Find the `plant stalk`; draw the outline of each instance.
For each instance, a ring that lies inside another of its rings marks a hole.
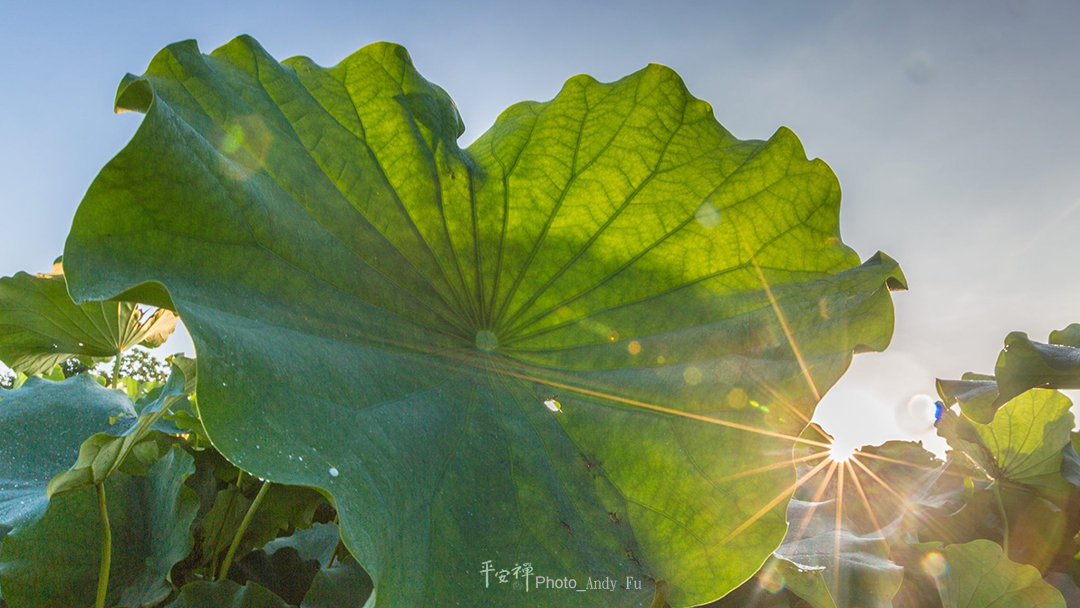
[[[115,389],[118,387],[118,383],[120,372],[121,362],[122,356],[119,350],[116,354],[114,364],[111,387]]]
[[[332,554],[328,561],[327,568],[333,567],[338,553],[343,547],[343,540],[341,535],[341,531],[339,518],[339,514],[335,514],[334,522],[338,527],[339,537]]]
[[[98,581],[95,608],[105,608],[106,597],[110,573],[112,536],[108,515],[104,483],[95,484],[99,509],[99,516],[102,527],[101,558]]]
[[[1002,522],[1003,530],[1002,548],[1005,555],[1009,556],[1009,539],[1010,533],[1008,517],[1004,507],[1003,501],[1000,492],[1000,483],[997,480],[993,485],[1000,518]]]
[[[235,486],[237,491],[230,498],[226,508],[225,515],[222,519],[221,524],[218,528],[214,536],[214,541],[212,545],[214,553],[209,571],[212,577],[217,575],[219,562],[218,561],[219,552],[217,549],[223,532],[228,521],[231,517],[235,501],[236,496],[241,495],[240,491],[242,487],[242,480],[244,472],[238,469]]]
[[[261,502],[272,484],[268,480],[263,484],[242,521],[239,528],[236,533],[220,569],[219,580],[226,578],[230,567],[240,543]]]

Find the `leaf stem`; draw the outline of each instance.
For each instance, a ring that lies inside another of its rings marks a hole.
[[[213,555],[209,571],[211,577],[217,576],[218,568],[219,544],[227,522],[231,518],[233,507],[236,501],[236,497],[241,495],[242,479],[244,472],[238,469],[236,483],[236,492],[230,495],[229,500],[226,506],[225,514],[214,536],[214,541],[212,545]]]
[[[1010,534],[1008,517],[1004,507],[1003,501],[1000,492],[1000,483],[995,481],[993,485],[994,491],[999,513],[1003,528],[1003,533],[1002,548],[1005,555],[1009,556],[1009,538]]]
[[[104,483],[97,483],[95,487],[97,495],[100,521],[102,526],[101,557],[96,597],[95,608],[104,608],[105,604],[110,572],[112,535],[108,515]]]
[[[656,581],[654,598],[650,608],[670,608],[670,605],[666,601],[666,584],[664,580]]]
[[[339,514],[335,514],[334,522],[338,527],[339,537],[332,554],[328,561],[327,568],[333,567],[338,553],[343,547],[343,540],[341,535],[341,531],[339,518]]]
[[[220,569],[219,580],[226,578],[233,559],[243,537],[261,502],[272,484],[268,480],[263,484],[242,521],[236,533]]]
[[[111,387],[115,389],[118,387],[118,382],[120,371],[122,356],[119,350],[116,352]]]

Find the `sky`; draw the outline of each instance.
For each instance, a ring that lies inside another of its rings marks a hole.
[[[365,44],[383,39],[406,45],[421,73],[451,93],[467,126],[461,145],[476,139],[508,105],[524,99],[550,100],[566,78],[582,72],[613,81],[654,61],[679,71],[693,94],[712,103],[717,119],[740,139],[767,139],[780,125],[792,128],[810,156],[823,158],[838,175],[843,191],[842,238],[865,259],[880,249],[900,261],[911,290],[897,294],[894,344],[884,353],[858,355],[846,376],[824,397],[815,418],[840,441],[862,444],[897,438],[927,439],[927,446],[941,449],[925,415],[936,377],[956,377],[968,370],[991,372],[1006,333],[1017,329],[1043,341],[1049,332],[1080,320],[1080,287],[1075,264],[1080,257],[1080,127],[1080,3],[1070,0],[737,2],[602,2],[591,0],[528,2],[141,2],[0,2],[0,56],[5,57],[0,97],[0,275],[46,271],[61,250],[76,206],[98,170],[127,142],[139,124],[139,115],[111,113],[115,89],[125,72],[140,73],[160,47],[194,37],[206,53],[241,33],[251,34],[276,58],[303,55],[330,66]],[[189,340],[180,332],[162,350],[193,352]]]

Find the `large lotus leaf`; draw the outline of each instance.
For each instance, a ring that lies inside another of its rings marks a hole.
[[[242,556],[250,550],[260,548],[277,538],[279,533],[310,528],[317,508],[327,500],[314,489],[280,484],[272,484],[253,516],[238,546],[238,555]],[[244,493],[234,485],[216,493],[212,506],[207,512],[203,521],[204,534],[202,538],[201,554],[207,565],[215,564],[227,551],[245,515],[251,507],[258,485],[251,482]]]
[[[671,70],[654,65],[609,85],[575,76],[552,102],[515,104],[466,151],[455,144],[464,127],[448,94],[419,76],[404,48],[371,44],[329,70],[301,57],[278,63],[250,38],[242,37],[204,57],[191,41],[166,47],[142,76],[124,79],[116,107],[147,114],[133,140],[99,175],[79,208],[66,248],[70,288],[78,300],[118,297],[174,308],[186,322],[199,354],[199,412],[209,436],[224,455],[261,478],[324,489],[335,498],[346,544],[373,577],[378,606],[501,605],[523,600],[509,584],[484,585],[483,563],[501,569],[528,562],[538,577],[634,576],[642,588],[606,596],[533,589],[535,601],[567,605],[649,605],[654,580],[665,580],[673,606],[710,601],[749,578],[781,541],[792,468],[781,466],[747,478],[732,475],[790,460],[792,440],[857,350],[882,349],[891,337],[893,316],[887,287],[903,285],[896,263],[880,254],[863,264],[838,238],[839,186],[823,161],[808,161],[795,135],[783,128],[767,141],[739,141],[725,131]]]
[[[193,491],[184,485],[184,479],[194,471],[192,456],[175,446],[152,466],[146,476],[113,475],[104,483],[112,534],[112,555],[107,605],[135,608],[153,605],[165,598],[171,590],[167,577],[173,565],[187,555],[192,545],[190,527],[197,509],[198,501]],[[14,529],[5,540],[0,555],[0,579],[6,601],[14,608],[44,606],[83,608],[94,605],[100,560],[101,530],[96,493],[91,487],[53,497],[44,516],[32,524]]]
[[[1007,538],[1009,560],[1045,569],[1059,559],[1067,559],[1076,551],[1072,538],[1074,532],[1069,532],[1070,511],[1062,508],[1029,488],[1008,482],[994,483],[975,480],[964,492],[959,508],[934,510],[922,508],[911,523],[917,526],[918,538],[925,541],[960,543],[983,538],[1005,543]]]
[[[1061,473],[1063,448],[1070,443],[1074,419],[1070,411],[1071,401],[1060,392],[1044,389],[1032,389],[1012,399],[996,412],[992,421],[985,425],[948,411],[944,412],[937,424],[938,433],[947,440],[952,448],[966,454],[991,478],[1036,489],[1053,499],[1061,498],[1067,489],[1067,483]]]
[[[1043,581],[1039,571],[1031,566],[1014,563],[1005,556],[1000,546],[988,540],[976,540],[968,543],[948,545],[936,553],[924,558],[923,564],[936,574],[938,588],[943,608],[983,608],[989,606],[996,608],[1065,608],[1066,604],[1060,593],[1052,586]]]
[[[14,527],[30,523],[44,513],[48,501],[45,488],[52,478],[69,468],[75,461],[84,440],[97,433],[121,434],[133,423],[135,415],[131,402],[123,392],[102,388],[91,376],[81,375],[62,382],[54,382],[31,376],[19,389],[0,390],[0,526]]]
[[[13,369],[30,375],[42,373],[74,356],[111,358],[138,344],[144,344],[152,347],[161,345],[173,331],[177,318],[171,310],[159,309],[148,316],[135,304],[112,302],[89,302],[76,305],[69,296],[65,279],[58,263],[51,274],[34,276],[21,272],[11,277],[0,278],[0,360]]]

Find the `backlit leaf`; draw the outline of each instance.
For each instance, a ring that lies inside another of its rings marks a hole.
[[[46,372],[58,364],[75,356],[91,358],[111,358],[138,344],[154,347],[163,344],[175,327],[177,317],[169,310],[159,309],[148,316],[135,304],[112,302],[96,302],[77,305],[69,297],[65,278],[58,264],[53,274],[35,276],[20,272],[13,276],[0,278],[0,360],[13,369],[31,375]]]
[[[904,284],[896,263],[879,253],[863,264],[838,238],[838,181],[824,162],[807,160],[797,137],[782,127],[767,141],[739,141],[716,122],[709,105],[692,97],[674,71],[654,65],[608,85],[584,76],[572,78],[553,101],[515,104],[467,150],[455,143],[465,127],[447,93],[419,76],[404,48],[386,43],[367,46],[331,69],[299,57],[280,63],[244,36],[204,57],[190,41],[163,49],[142,77],[128,76],[118,92],[117,107],[147,114],[132,142],[101,171],[79,209],[65,250],[72,293],[80,301],[118,297],[175,309],[191,333],[199,355],[198,409],[208,436],[226,457],[261,478],[326,490],[339,510],[345,543],[375,580],[377,606],[506,605],[523,597],[508,584],[486,586],[481,567],[530,563],[536,576],[631,576],[642,585],[606,596],[534,588],[535,601],[571,606],[648,606],[661,579],[670,603],[680,607],[713,600],[751,577],[784,536],[792,441],[858,350],[881,350],[892,336],[890,288]],[[737,474],[778,464],[752,477]]]
[[[1065,608],[1066,604],[1060,593],[1052,586],[1044,582],[1038,570],[1031,566],[1014,563],[1005,557],[1000,546],[988,540],[977,540],[968,543],[949,545],[924,560],[937,575],[938,589],[944,608],[983,608],[989,606],[996,608]]]

